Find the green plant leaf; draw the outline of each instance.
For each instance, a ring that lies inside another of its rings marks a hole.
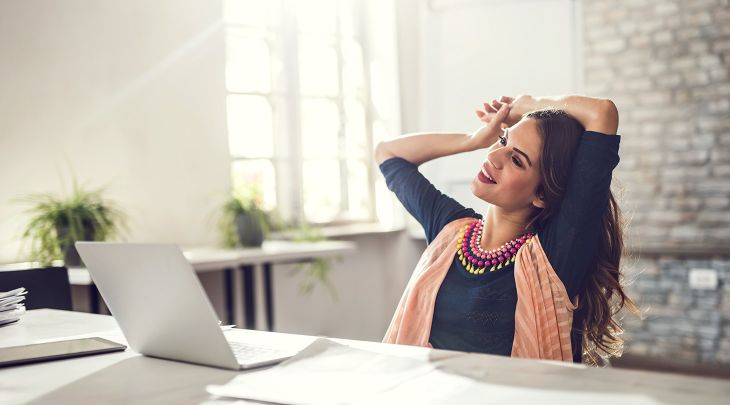
[[[71,196],[65,197],[58,196],[48,193],[32,194],[18,198],[17,201],[31,206],[25,211],[29,214],[30,219],[23,233],[23,238],[30,243],[29,259],[49,265],[52,261],[63,259],[65,253],[76,241],[90,239],[99,241],[118,237],[126,227],[126,216],[114,203],[103,198],[103,188],[86,190],[74,182]]]

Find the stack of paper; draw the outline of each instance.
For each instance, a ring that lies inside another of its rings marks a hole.
[[[22,287],[6,292],[0,292],[0,326],[7,325],[16,322],[25,311],[25,306],[23,302],[27,293],[24,287]]]

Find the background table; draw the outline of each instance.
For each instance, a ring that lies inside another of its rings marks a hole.
[[[264,329],[271,331],[274,325],[272,268],[274,264],[304,263],[319,259],[326,259],[354,251],[356,246],[353,242],[335,241],[303,242],[277,241],[265,241],[260,248],[221,249],[206,247],[184,249],[184,254],[196,272],[224,271],[224,292],[227,322],[231,324],[235,323],[237,308],[234,304],[234,291],[233,284],[234,272],[238,272],[242,281],[243,295],[244,325],[246,329],[255,329],[257,324],[255,291],[257,272],[263,276],[263,291],[265,322]],[[91,312],[100,313],[100,296],[86,268],[69,268],[69,278],[72,285],[87,286],[89,293]]]
[[[209,384],[224,384],[236,376],[238,372],[145,357],[128,350],[123,352],[5,368],[0,368],[0,404],[14,404],[27,402],[49,404],[74,403],[197,404],[209,398],[204,387]],[[725,404],[730,396],[730,381],[618,369],[595,369],[573,364],[519,359],[498,356],[457,352],[343,339],[332,339],[340,343],[362,349],[420,359],[448,359],[450,370],[478,381],[528,388],[604,393],[619,392],[641,394],[666,404]],[[57,339],[83,334],[92,334],[109,338],[121,335],[114,320],[111,316],[53,310],[35,310],[27,312],[19,323],[0,329],[0,347],[32,343],[53,338]],[[250,330],[233,330],[226,333],[231,340],[270,342],[301,348],[313,341],[317,337]]]

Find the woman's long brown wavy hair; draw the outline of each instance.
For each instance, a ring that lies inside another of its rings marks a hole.
[[[609,190],[607,206],[601,217],[600,240],[596,260],[585,269],[586,277],[582,289],[579,293],[579,305],[574,315],[583,320],[578,331],[582,336],[583,361],[592,364],[602,364],[605,358],[621,356],[623,349],[622,329],[617,318],[617,313],[624,307],[639,316],[639,309],[631,298],[625,293],[620,267],[621,260],[624,252],[622,215],[612,191]],[[537,191],[544,201],[544,208],[537,209],[527,228],[534,226],[541,228],[556,214],[567,186],[574,156],[585,128],[574,118],[562,110],[552,109],[545,109],[528,113],[527,117],[535,120],[543,141],[540,163],[541,171],[541,181]]]

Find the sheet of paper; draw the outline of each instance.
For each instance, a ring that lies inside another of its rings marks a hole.
[[[207,391],[213,395],[288,404],[315,404],[320,405],[350,403],[357,399],[391,389],[403,382],[434,370],[434,365],[422,361],[389,355],[385,355],[348,347],[323,338],[319,338],[295,356],[275,367],[266,370],[251,372],[240,375],[224,386],[207,386]]]
[[[570,404],[653,405],[658,403],[643,395],[581,391],[549,390],[488,383],[439,369],[438,362],[376,353],[342,345],[327,339],[320,338],[294,357],[279,365],[265,370],[248,372],[238,376],[225,385],[206,387],[209,393],[215,396],[287,404],[402,404],[406,403],[429,404],[443,403],[456,404],[504,404],[511,403]],[[226,398],[218,398],[223,403]]]
[[[18,296],[27,294],[27,292],[24,287],[20,287],[10,291],[4,292],[0,292],[0,301],[1,303],[3,298],[14,296]]]

